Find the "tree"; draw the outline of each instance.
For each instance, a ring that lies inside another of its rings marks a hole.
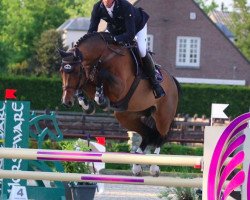
[[[68,8],[66,10],[66,11],[70,16],[72,18],[81,17],[83,16],[88,17],[92,14],[91,13],[94,3],[95,3],[99,0],[65,0],[64,2],[63,0],[64,7]]]
[[[205,2],[205,0],[195,0],[195,1],[200,7],[204,12],[208,14],[210,12],[214,10],[218,7],[218,3],[217,5],[214,1],[210,2],[212,3],[207,5]]]
[[[3,27],[2,36],[7,45],[11,47],[8,51],[10,56],[9,65],[13,68],[21,64],[21,66],[28,65],[28,61],[32,58],[35,53],[34,47],[40,37],[42,32],[51,28],[56,28],[62,24],[69,17],[65,10],[61,5],[59,0],[18,0],[12,1],[6,0],[2,0],[3,7],[7,10],[4,11],[9,14],[6,16],[6,20]]]
[[[8,48],[7,48],[8,46],[5,41],[4,43],[3,33],[3,29],[1,28],[0,31],[0,71],[2,72],[6,70],[7,68],[8,55],[7,51],[8,53]],[[0,27],[4,26],[6,22],[6,15],[5,8],[3,8],[3,4],[1,0],[0,3]]]
[[[232,16],[232,24],[230,27],[232,31],[236,37],[236,45],[246,57],[249,61],[250,59],[250,7],[248,6],[247,5],[247,1],[245,0],[234,0],[234,11],[231,16]]]
[[[57,49],[64,49],[63,47],[63,43],[61,33],[55,30],[55,29],[51,29],[42,33],[38,43],[37,42],[35,46],[36,48],[36,57],[39,65],[34,68],[35,73],[40,75],[42,74],[47,76],[51,76],[55,73],[54,72],[58,73],[60,66],[61,62],[61,58],[58,53]]]

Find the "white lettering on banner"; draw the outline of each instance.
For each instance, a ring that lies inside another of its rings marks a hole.
[[[23,118],[23,114],[24,106],[22,103],[19,107],[18,104],[15,102],[12,103],[12,108],[14,112],[14,116],[13,119],[16,123],[13,128],[13,142],[12,147],[15,148],[19,148],[22,146],[18,144],[22,141],[23,133],[23,126],[22,128],[23,122],[26,120]],[[13,164],[12,166],[12,170],[18,171],[21,167],[22,159],[12,159]],[[16,185],[20,185],[20,179],[12,179],[11,178],[12,182],[8,183],[8,186]],[[8,193],[10,193],[12,189],[8,189]]]
[[[4,137],[4,132],[5,116],[5,103],[3,103],[3,107],[1,108],[0,109],[0,139],[2,139],[3,141]],[[1,157],[0,162],[0,169],[2,169],[3,165],[3,160]],[[1,143],[0,146],[1,147],[3,147],[3,143],[4,142],[0,142]],[[1,178],[0,180],[2,180]]]
[[[18,147],[17,143],[18,145],[18,142],[22,141],[22,135],[23,137],[22,131],[20,131],[14,130],[14,133],[19,135],[14,136],[13,140],[14,138],[13,144],[13,148],[17,148]]]
[[[5,105],[4,103],[2,108],[0,108],[0,135],[3,136],[4,134],[4,130],[5,116]],[[0,138],[3,139],[3,138],[4,137]]]
[[[15,162],[17,161],[18,162],[17,165],[13,165],[12,168],[12,170],[19,170],[20,168],[20,164],[21,166],[22,159],[17,160],[17,158]]]
[[[2,108],[0,108],[0,134],[2,137],[4,133],[4,129],[5,115],[5,105],[4,103]]]
[[[24,106],[25,105],[21,104],[21,108],[18,109],[17,106],[17,104],[18,103],[14,102],[12,104],[12,109],[16,112],[22,111]]]

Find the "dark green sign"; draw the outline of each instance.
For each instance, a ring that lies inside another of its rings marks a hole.
[[[19,148],[28,148],[29,129],[30,107],[30,102],[12,101],[5,101],[4,103],[0,102],[0,110],[5,108],[5,111],[0,111],[0,115],[1,117],[1,112],[5,112],[5,117],[4,130],[4,146],[6,147],[17,148],[17,152]],[[4,159],[3,164],[3,169],[8,170],[27,170],[28,166],[28,161],[20,159]],[[2,197],[9,196],[11,189],[12,185],[19,185],[26,186],[28,180],[12,179],[4,179],[2,186]],[[1,124],[1,119],[0,122]]]
[[[4,134],[5,128],[4,129],[5,119],[5,103],[1,101],[0,102],[0,147],[3,147],[4,138]],[[2,169],[3,161],[2,157],[1,159],[0,157],[0,169]]]

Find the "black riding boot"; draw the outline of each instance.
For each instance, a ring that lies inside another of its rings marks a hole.
[[[150,54],[148,52],[145,57],[142,58],[143,65],[143,69],[147,76],[149,76],[149,79],[153,89],[154,93],[156,99],[161,97],[165,96],[165,92],[161,86],[160,85],[156,78],[155,73],[155,66],[152,58]]]

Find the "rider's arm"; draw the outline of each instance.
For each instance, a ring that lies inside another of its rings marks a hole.
[[[98,26],[100,22],[100,19],[99,6],[98,4],[95,4],[92,11],[91,15],[90,24],[89,28],[88,33],[96,32],[98,30]]]
[[[123,42],[127,43],[131,42],[134,38],[136,34],[135,17],[135,15],[134,10],[132,6],[126,6],[123,11],[124,13],[125,22],[126,32],[125,32],[122,34],[115,36],[115,41],[119,42]]]

